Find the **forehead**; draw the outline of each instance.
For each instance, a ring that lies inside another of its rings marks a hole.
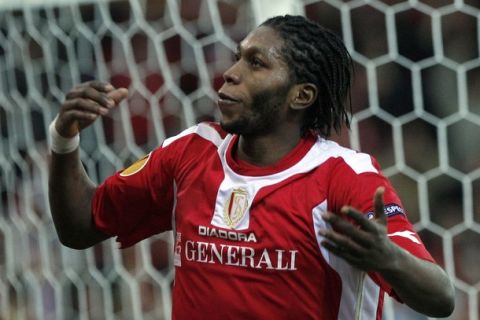
[[[242,51],[254,48],[256,50],[258,50],[267,55],[271,55],[272,57],[279,58],[281,57],[281,50],[284,42],[283,40],[274,29],[266,26],[262,26],[257,28],[247,35],[247,37],[238,45]]]

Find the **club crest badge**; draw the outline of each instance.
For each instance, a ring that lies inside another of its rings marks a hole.
[[[224,221],[227,226],[233,229],[239,224],[244,216],[247,210],[248,206],[248,194],[245,188],[237,188],[232,191],[230,196],[225,204],[224,209]]]

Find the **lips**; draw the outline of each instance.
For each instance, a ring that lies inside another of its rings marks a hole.
[[[234,97],[223,92],[219,92],[218,95],[219,98],[218,101],[219,104],[226,104],[224,105],[231,104],[236,104],[240,102],[241,100]]]

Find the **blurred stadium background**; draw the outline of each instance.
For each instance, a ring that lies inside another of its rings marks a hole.
[[[480,127],[480,0],[343,0],[310,1],[272,0],[133,0],[129,1],[69,0],[0,0],[0,319],[169,319],[172,276],[171,234],[158,235],[122,252],[113,239],[86,251],[75,251],[60,246],[51,221],[47,196],[47,127],[57,112],[67,90],[84,80],[101,79],[130,89],[129,99],[117,110],[81,134],[81,155],[89,174],[98,182],[156,147],[166,138],[200,121],[219,119],[215,104],[216,92],[223,81],[222,73],[233,61],[232,52],[238,41],[267,16],[287,12],[302,14],[332,29],[342,36],[355,61],[356,79],[352,93],[354,120],[352,130],[334,138],[346,145],[375,155],[394,184],[429,250],[456,282],[456,310],[450,318],[478,320],[480,309]],[[388,299],[384,319],[427,319]]]

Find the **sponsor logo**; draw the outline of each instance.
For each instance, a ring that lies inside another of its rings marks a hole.
[[[230,240],[234,241],[253,242],[257,242],[256,236],[253,232],[247,233],[225,230],[204,226],[198,226],[198,234],[202,236],[213,237]]]
[[[247,210],[248,206],[248,194],[245,188],[238,188],[233,190],[224,207],[224,216],[223,216],[225,224],[230,228],[234,229],[237,226],[244,216]]]
[[[405,213],[404,209],[400,206],[396,204],[386,204],[385,207],[384,211],[387,216],[391,216],[399,214],[405,214]]]
[[[394,216],[400,214],[405,214],[405,210],[400,206],[396,204],[386,204],[384,208],[385,215],[388,217]],[[374,218],[375,215],[374,212],[369,212],[366,214],[368,219],[370,219]]]
[[[187,240],[184,247],[185,259],[188,261],[201,263],[216,264],[246,268],[270,270],[289,271],[297,270],[296,265],[298,250],[269,250],[265,248],[261,250],[255,250],[254,248],[246,246],[238,246],[197,241]]]

